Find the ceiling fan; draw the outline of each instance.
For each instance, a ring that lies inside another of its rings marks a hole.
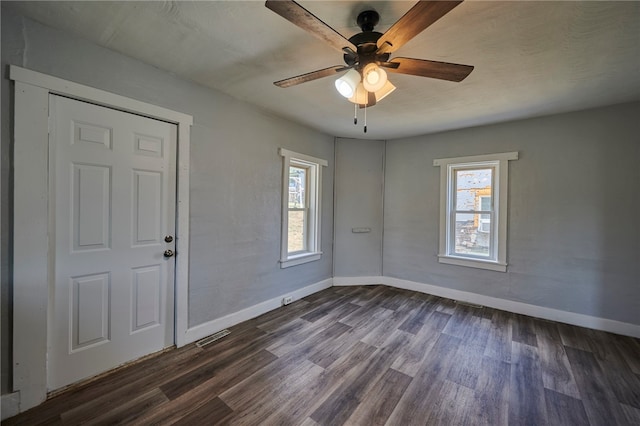
[[[463,1],[419,1],[383,34],[373,30],[379,19],[379,14],[373,10],[367,10],[360,13],[357,18],[357,24],[363,31],[347,39],[293,0],[267,0],[265,6],[284,18],[322,40],[343,53],[345,65],[337,65],[275,82],[276,86],[284,88],[311,81],[346,71],[346,73],[335,82],[337,90],[350,101],[361,107],[371,107],[394,90],[395,86],[389,82],[385,70],[391,72],[458,82],[464,80],[474,68],[473,66],[402,57],[390,59],[391,54],[428,27],[459,5]]]

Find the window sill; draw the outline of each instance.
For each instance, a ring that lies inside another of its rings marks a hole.
[[[321,258],[322,252],[315,252],[311,253],[305,253],[292,256],[284,260],[280,260],[280,266],[282,269],[302,264],[310,262],[319,260]]]
[[[478,260],[474,259],[465,258],[443,255],[439,255],[438,258],[439,263],[449,264],[474,268],[490,270],[500,272],[506,272],[507,264],[498,262]]]

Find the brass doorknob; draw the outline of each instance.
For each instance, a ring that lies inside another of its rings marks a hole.
[[[171,250],[165,250],[164,253],[164,257],[168,257],[167,258],[174,256],[174,252]]]

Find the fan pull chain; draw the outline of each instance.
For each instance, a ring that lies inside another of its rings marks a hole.
[[[367,133],[367,104],[365,104],[364,113],[364,133]]]
[[[357,125],[357,108],[358,106],[356,102],[354,105],[354,125]]]

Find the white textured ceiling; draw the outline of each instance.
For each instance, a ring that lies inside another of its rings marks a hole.
[[[467,79],[459,83],[395,74],[389,76],[398,89],[374,107],[368,109],[368,134],[363,134],[362,126],[353,126],[353,105],[336,93],[333,76],[285,89],[274,86],[271,82],[344,62],[340,53],[267,9],[262,1],[159,2],[2,2],[39,22],[77,34],[96,43],[256,105],[273,113],[333,135],[344,137],[388,139],[625,102],[640,100],[640,2],[559,1],[555,2],[488,2],[471,0],[463,3],[402,47],[393,55],[473,65],[475,69]],[[415,3],[400,1],[301,1],[300,4],[348,38],[360,31],[354,19],[361,10],[374,9],[382,15],[376,31],[384,32]]]

